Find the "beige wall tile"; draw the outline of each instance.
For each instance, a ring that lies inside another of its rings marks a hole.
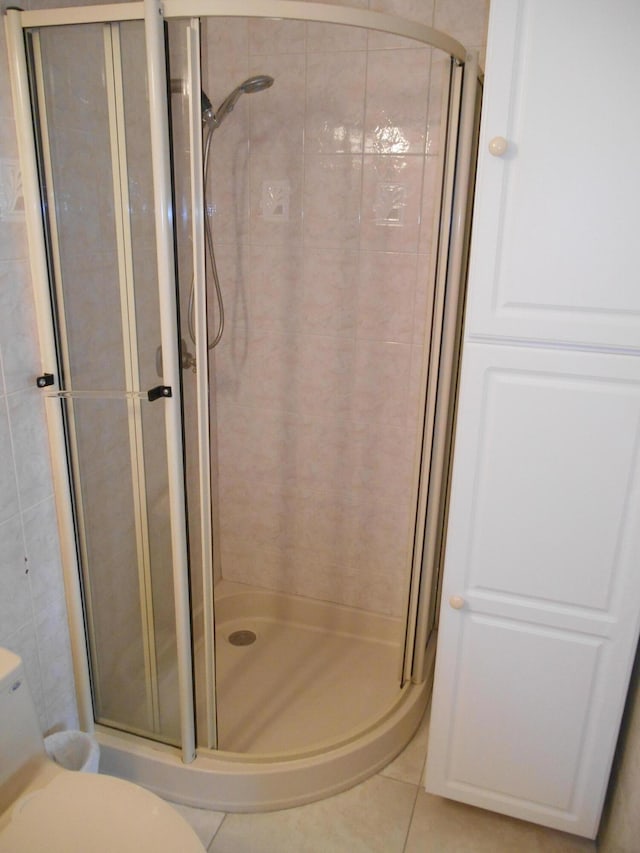
[[[302,53],[305,49],[305,41],[306,29],[303,21],[266,20],[252,19],[249,23],[249,50],[251,54],[294,53]]]
[[[278,144],[271,146],[267,143],[253,144],[251,158],[250,236],[252,243],[264,245],[296,245],[302,242],[304,164],[301,150],[295,139],[291,139],[281,136]]]
[[[429,26],[433,26],[433,20],[434,0],[370,0],[370,10],[391,14]],[[369,49],[414,48],[416,44],[410,40],[379,33],[369,32]]]
[[[307,26],[306,47],[308,53],[328,51],[332,52],[341,51],[366,50],[367,44],[367,31],[362,28],[338,25],[309,22]],[[349,2],[339,3],[333,5],[346,5],[346,6],[367,8],[367,0],[349,0]]]
[[[354,285],[358,272],[359,253],[355,250],[335,249],[317,249],[305,246],[303,265],[303,303],[302,307],[304,328],[310,333],[354,337],[357,319],[357,290]]]
[[[369,51],[367,66],[367,100],[365,124],[365,149],[368,153],[401,155],[423,153],[425,149],[427,100],[424,95],[428,83],[430,52],[425,48],[407,50]]]
[[[7,397],[14,458],[21,508],[27,508],[48,498],[53,492],[45,423],[43,398],[34,383],[32,388],[17,392]]]
[[[0,481],[0,523],[6,522],[14,516],[19,513],[20,507],[18,496],[18,489],[12,443],[8,410],[6,398],[3,394],[0,398],[0,470],[2,474]],[[9,537],[6,541],[5,546],[12,549],[11,538],[6,527],[5,532]]]
[[[360,200],[362,173],[362,157],[348,155],[307,155],[305,160],[304,211],[304,244],[316,248],[331,248],[356,249],[360,236]]]
[[[17,514],[0,525],[0,614],[1,640],[5,640],[11,635],[30,622],[32,616],[29,575],[30,567],[26,560],[22,525],[20,515]]]
[[[418,249],[421,209],[421,190],[424,166],[423,157],[410,155],[399,157],[388,155],[365,155],[363,169],[361,248],[374,251],[417,253]]]
[[[250,247],[251,319],[254,328],[281,332],[302,333],[306,326],[303,310],[304,289],[303,284],[303,252],[301,246],[279,245],[254,245]]]
[[[411,254],[372,252],[362,252],[361,256],[358,281],[358,308],[357,335],[359,339],[364,339],[403,343],[411,343],[413,334],[414,311],[417,271],[417,255]]]
[[[489,0],[435,0],[434,26],[457,39],[466,47],[479,47],[486,44],[489,4]]]
[[[351,51],[337,54],[319,53],[310,54],[307,59],[307,103],[305,133],[305,153],[355,154],[363,151],[363,136],[365,93],[365,84],[367,77],[367,55],[364,51],[355,52]]]

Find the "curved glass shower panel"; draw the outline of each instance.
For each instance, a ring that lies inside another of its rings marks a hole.
[[[211,357],[211,390],[217,440],[217,515],[219,550],[215,587],[218,744],[224,750],[266,753],[309,749],[345,738],[393,705],[399,697],[413,551],[431,321],[435,297],[435,262],[442,180],[440,133],[446,123],[451,62],[420,43],[355,27],[287,21],[211,18],[202,23],[202,86],[214,107],[247,77],[259,74],[275,78],[271,89],[237,101],[233,112],[213,134],[207,200],[226,315],[225,333]],[[212,284],[209,278],[210,334],[217,324]]]
[[[144,33],[141,22],[48,27],[30,31],[32,76],[36,84],[41,176],[45,201],[61,375],[87,622],[96,721],[171,743],[179,742],[178,696],[175,683],[176,651],[163,401],[147,402],[145,391],[163,383],[155,364],[160,342]]]
[[[147,100],[147,73],[143,22],[132,22],[120,28],[124,125],[126,130],[126,155],[132,264],[136,322],[136,341],[139,354],[138,383],[140,388],[147,389],[163,383],[160,320],[158,304],[156,243],[153,214],[154,208],[149,111]],[[168,487],[164,412],[161,407],[142,405],[140,411],[144,463],[143,471],[149,550],[149,574],[153,615],[154,650],[158,669],[157,687],[161,729],[177,740],[179,731],[178,680],[176,657],[175,615],[173,595],[166,592],[173,589],[169,492]]]

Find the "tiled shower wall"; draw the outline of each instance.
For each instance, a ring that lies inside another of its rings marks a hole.
[[[206,24],[204,86],[215,106],[249,74],[269,74],[276,79],[272,89],[244,97],[214,136],[209,198],[227,319],[226,333],[215,355],[222,565],[223,578],[401,616],[406,593],[415,495],[414,465],[419,441],[419,405],[433,292],[433,227],[440,159],[441,93],[446,64],[443,55],[409,41],[359,29],[315,24],[217,19]],[[483,47],[486,2],[449,3],[372,3],[370,8],[402,15],[446,30],[469,45]]]
[[[9,83],[4,25],[0,29],[0,184],[3,190],[0,194],[0,644],[22,655],[43,731],[78,726],[52,485],[42,399],[33,382],[41,368],[37,344],[33,296],[29,270],[23,200],[14,179],[19,174],[15,124]]]

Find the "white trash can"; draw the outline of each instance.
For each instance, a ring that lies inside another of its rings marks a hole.
[[[66,769],[76,771],[94,773],[98,772],[100,754],[98,742],[90,735],[81,731],[69,730],[55,733],[44,738],[45,749],[49,757],[56,763]]]

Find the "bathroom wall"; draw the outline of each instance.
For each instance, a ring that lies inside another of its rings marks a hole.
[[[395,616],[402,615],[410,560],[420,404],[433,286],[433,216],[437,215],[444,56],[411,41],[357,29],[305,23],[217,19],[206,22],[204,85],[214,105],[249,74],[272,74],[274,88],[240,99],[234,112],[214,134],[209,200],[226,309],[227,331],[215,355],[222,565],[223,578],[364,608]],[[470,46],[484,45],[487,3],[371,3],[376,10],[396,13],[447,30]]]
[[[14,178],[19,175],[15,127],[9,82],[4,27],[0,28],[0,644],[22,655],[43,731],[77,726],[77,716],[50,468],[41,393],[35,387],[35,377],[41,371],[36,334],[33,296],[29,270],[23,202]]]

